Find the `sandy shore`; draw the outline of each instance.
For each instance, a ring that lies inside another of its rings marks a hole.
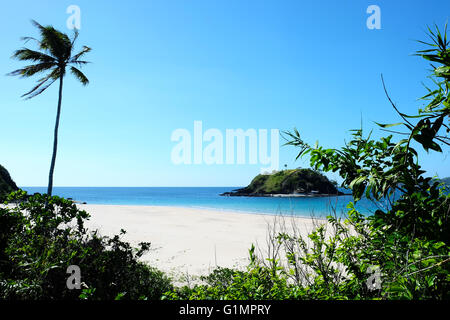
[[[128,232],[123,238],[135,245],[141,241],[152,242],[152,250],[142,258],[162,270],[174,274],[183,274],[198,275],[205,274],[216,266],[229,267],[244,267],[248,261],[248,251],[252,243],[258,244],[262,251],[267,249],[268,226],[273,225],[275,221],[279,221],[280,216],[250,214],[190,208],[155,206],[90,205],[79,205],[80,208],[90,213],[91,217],[86,226],[90,229],[98,229],[102,235],[111,235],[119,233],[120,229],[124,229]],[[299,218],[285,217],[286,225],[295,222],[301,233],[305,234],[313,229],[313,221],[309,218]]]

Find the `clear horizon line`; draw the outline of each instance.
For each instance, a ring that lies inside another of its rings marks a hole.
[[[219,188],[239,188],[244,186],[53,186],[53,188],[204,188],[208,187]],[[20,188],[47,188],[47,186],[17,186]]]

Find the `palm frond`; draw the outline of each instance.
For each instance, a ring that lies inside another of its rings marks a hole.
[[[83,85],[87,85],[89,82],[88,78],[78,69],[72,66],[71,69],[70,67],[72,73]]]
[[[32,50],[27,48],[23,48],[15,51],[12,57],[21,61],[30,61],[35,63],[11,72],[7,75],[26,77],[30,77],[39,73],[47,71],[50,72],[42,78],[38,80],[36,85],[29,91],[21,96],[30,99],[40,94],[53,84],[56,80],[65,76],[66,68],[70,67],[71,72],[83,85],[87,85],[90,81],[78,68],[90,62],[78,59],[92,49],[84,45],[78,54],[71,56],[74,46],[79,34],[75,29],[73,37],[69,38],[66,34],[61,32],[50,26],[44,26],[32,19],[32,24],[39,29],[40,36],[39,40],[32,37],[24,37],[21,39],[27,42],[31,40],[37,43],[39,50]]]
[[[46,71],[50,69],[56,65],[53,63],[38,63],[40,64],[30,65],[20,69],[18,69],[6,75],[17,76],[26,77],[30,77],[38,73]]]
[[[20,40],[24,41],[24,43],[26,43],[30,41],[31,40],[35,41],[39,46],[39,47],[41,46],[41,42],[37,39],[33,37],[28,37],[29,36],[25,37],[21,37]]]
[[[73,62],[77,61],[78,59],[87,53],[91,51],[91,48],[86,46],[83,46],[81,51],[77,54],[71,57],[70,61]]]
[[[52,80],[43,87],[40,86],[46,82],[44,82],[40,83],[38,87],[35,89],[26,94],[22,95],[22,97],[27,97],[24,99],[28,100],[33,98],[41,94],[42,93],[56,81],[56,79],[50,79]],[[39,89],[37,88],[42,87]]]
[[[64,61],[69,58],[72,50],[71,41],[67,35],[57,30],[51,26],[41,26],[37,21],[32,20],[32,22],[39,30],[42,38],[41,43],[41,49],[47,50],[56,58],[60,61]]]
[[[72,51],[74,49],[74,45],[79,35],[79,33],[78,29],[75,28],[74,30],[74,34],[71,42],[71,47]]]
[[[52,84],[59,78],[60,74],[59,69],[55,68],[53,71],[43,78],[37,81],[39,83],[28,92],[22,95],[21,97],[26,97],[26,99],[30,99],[42,93],[43,92]],[[49,84],[47,82],[50,80]],[[47,84],[44,86],[42,85]]]
[[[13,53],[12,58],[17,59],[21,61],[28,61],[26,60],[45,62],[52,62],[56,63],[56,59],[44,53],[26,48],[22,48],[22,49],[17,50]]]
[[[91,63],[92,62],[80,60],[76,60],[74,61],[70,60],[69,63],[76,64],[80,66]]]

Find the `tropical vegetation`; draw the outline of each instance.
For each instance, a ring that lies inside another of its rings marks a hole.
[[[344,220],[336,214],[328,216],[328,224],[319,224],[316,229],[305,238],[296,233],[291,234],[281,230],[272,234],[272,255],[256,257],[254,247],[250,251],[251,262],[246,273],[232,270],[218,270],[206,279],[206,284],[178,289],[168,294],[167,298],[180,299],[446,299],[450,299],[450,201],[449,188],[441,181],[428,176],[419,163],[419,154],[413,147],[413,141],[427,151],[443,152],[449,144],[450,86],[450,51],[446,25],[444,31],[429,29],[430,43],[421,42],[429,47],[416,54],[432,62],[431,80],[434,85],[422,99],[427,104],[414,115],[408,115],[399,111],[386,90],[387,97],[403,121],[395,124],[379,124],[382,129],[403,137],[397,141],[392,134],[377,140],[371,138],[371,134],[365,135],[362,129],[352,130],[352,138],[342,149],[329,149],[318,145],[312,146],[303,141],[297,129],[285,133],[286,144],[299,148],[298,157],[309,156],[311,167],[316,170],[338,173],[343,181],[341,186],[351,190],[355,201],[348,203],[348,211]],[[368,218],[357,211],[355,205],[363,196],[381,206]],[[392,126],[405,126],[406,132],[392,132]],[[280,248],[284,248],[285,257],[281,256]]]
[[[79,299],[102,300],[127,299],[160,299],[163,293],[172,288],[169,278],[160,271],[139,261],[140,257],[150,249],[150,243],[140,243],[138,248],[134,248],[128,243],[120,240],[125,231],[112,237],[104,237],[95,232],[89,232],[83,224],[89,217],[88,213],[78,209],[74,202],[66,199],[37,194],[29,196],[23,191],[17,191],[8,196],[9,207],[0,207],[0,299],[17,300],[56,300]],[[70,274],[67,273],[68,267],[74,265],[82,266],[81,290],[71,289],[65,284]]]
[[[446,26],[443,31],[429,28],[430,43],[422,42],[428,47],[416,54],[431,62],[432,72],[430,76],[432,85],[422,99],[426,105],[413,115],[402,113],[392,101],[386,89],[387,98],[402,119],[400,123],[378,125],[390,135],[375,139],[361,129],[352,130],[351,140],[341,149],[325,148],[317,144],[312,146],[302,139],[298,130],[285,132],[286,144],[298,148],[298,157],[307,157],[314,172],[334,172],[342,178],[341,187],[351,190],[353,197],[343,217],[334,211],[325,222],[318,221],[314,230],[305,237],[280,225],[272,228],[269,234],[270,250],[261,254],[253,245],[249,251],[249,264],[245,270],[218,268],[202,279],[204,283],[175,287],[166,275],[139,260],[150,247],[150,243],[141,243],[138,249],[121,240],[119,235],[109,238],[87,230],[83,224],[90,216],[71,201],[50,195],[27,195],[22,190],[11,193],[4,205],[0,206],[0,298],[5,299],[265,299],[421,299],[450,300],[450,229],[449,225],[450,203],[449,187],[435,177],[429,176],[421,166],[418,148],[431,152],[445,152],[449,145],[450,85],[450,52]],[[83,283],[81,290],[71,290],[66,287],[67,269],[71,265],[83,265]],[[374,202],[380,207],[370,216],[361,215],[354,205],[364,197]],[[392,131],[393,126],[402,126],[406,131]]]

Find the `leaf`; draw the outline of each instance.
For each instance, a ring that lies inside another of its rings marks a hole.
[[[404,124],[402,123],[386,124],[383,124],[375,122],[378,126],[385,128],[387,128],[400,125]]]

